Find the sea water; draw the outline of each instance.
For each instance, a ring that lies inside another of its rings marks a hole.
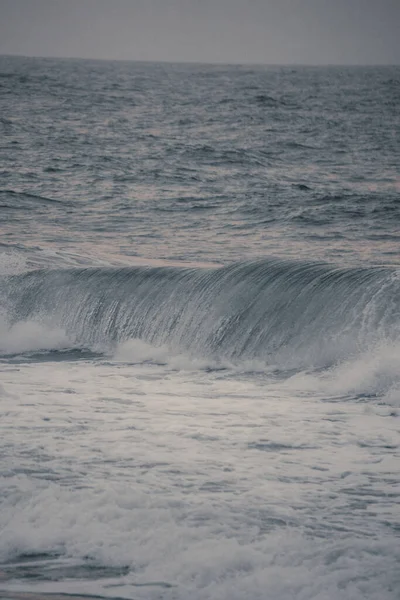
[[[400,68],[343,68],[220,66],[38,59],[0,57],[0,598],[22,598],[58,594],[141,600],[395,600],[400,597],[400,173]]]

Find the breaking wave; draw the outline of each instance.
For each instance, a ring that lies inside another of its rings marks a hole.
[[[288,367],[322,367],[331,365],[349,356],[367,351],[371,346],[382,343],[396,343],[400,338],[400,278],[397,269],[383,267],[340,269],[326,264],[293,262],[271,259],[248,263],[242,263],[216,269],[161,267],[93,268],[57,270],[41,270],[0,278],[0,303],[8,325],[7,333],[2,326],[0,352],[5,353],[23,349],[23,323],[29,323],[29,349],[33,347],[35,334],[32,323],[40,323],[50,343],[53,335],[58,346],[67,340],[77,347],[106,351],[133,340],[138,340],[157,348],[167,348],[177,354],[187,353],[195,357],[234,361],[259,360]],[[17,334],[19,342],[15,342],[13,332]]]

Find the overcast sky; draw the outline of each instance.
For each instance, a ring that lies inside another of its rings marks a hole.
[[[0,54],[146,60],[284,64],[400,64],[400,0],[0,0]]]

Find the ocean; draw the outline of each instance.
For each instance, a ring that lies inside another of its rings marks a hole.
[[[139,600],[398,600],[400,589],[400,67],[280,67],[90,61],[1,56],[0,69],[0,599],[98,598]]]

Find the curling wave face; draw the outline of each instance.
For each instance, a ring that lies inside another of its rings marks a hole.
[[[187,353],[195,357],[234,361],[259,360],[289,368],[327,366],[379,343],[396,343],[400,336],[400,276],[394,268],[360,268],[340,269],[324,264],[270,259],[213,269],[163,267],[95,268],[56,270],[41,270],[2,278],[0,285],[1,302],[8,328],[8,343],[3,331],[2,353],[17,351],[12,331],[21,336],[21,322],[33,322],[46,328],[49,349],[54,339],[55,348],[72,346],[105,352],[132,339],[140,340],[156,347],[166,347],[175,353]]]

